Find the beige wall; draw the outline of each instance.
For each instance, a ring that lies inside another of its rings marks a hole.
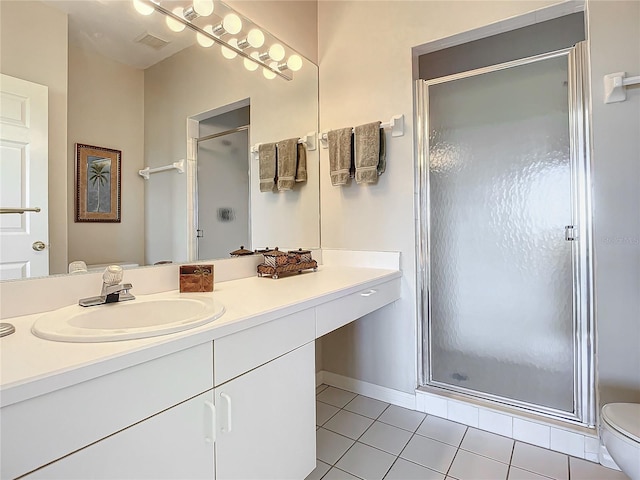
[[[318,61],[318,24],[317,20],[318,4],[317,0],[274,0],[230,0],[226,3],[259,25],[267,29],[274,35],[297,50],[316,64]]]
[[[640,86],[627,88],[627,101],[604,105],[602,79],[605,74],[624,71],[630,76],[640,75],[640,1],[593,1],[588,4],[592,93],[594,227],[595,231],[596,313],[598,336],[597,344],[600,404],[612,402],[640,402],[640,134]]]
[[[555,2],[427,1],[387,1],[371,2],[349,1],[319,1],[320,129],[325,130],[379,120],[387,122],[392,115],[405,114],[405,135],[387,141],[387,170],[375,186],[332,187],[329,180],[327,150],[321,150],[321,227],[323,248],[400,251],[403,274],[401,300],[324,338],[322,342],[322,361],[324,370],[406,392],[413,392],[417,384],[418,339],[417,335],[414,206],[414,164],[412,47],[502,20],[540,8]]]
[[[376,186],[332,187],[329,181],[327,150],[321,150],[321,227],[323,247],[401,251],[402,255],[403,285],[402,300],[322,339],[322,362],[325,370],[406,392],[412,392],[417,382],[417,338],[416,289],[413,104],[411,48],[543,7],[558,2],[424,1],[409,2],[399,1],[360,2],[356,1],[319,1],[320,129],[325,130],[377,120],[387,121],[394,114],[405,114],[405,135],[387,142],[387,171]],[[638,208],[640,203],[639,96],[639,89],[629,89],[629,100],[623,104],[602,105],[602,74],[623,70],[632,75],[640,74],[639,2],[595,2],[589,3],[593,92],[594,190],[599,370],[602,400],[640,401],[640,325],[640,230]]]
[[[47,86],[49,94],[49,229],[50,253],[50,274],[67,272],[67,174],[66,170],[67,140],[67,16],[63,13],[39,2],[23,1],[1,1],[0,6],[0,71],[5,74]]]
[[[68,198],[68,249],[69,261],[82,260],[89,264],[97,264],[123,262],[144,264],[144,179],[137,174],[144,166],[144,71],[114,61],[100,55],[70,44],[69,48],[68,161],[67,166]],[[120,150],[122,154],[121,171],[121,223],[76,223],[74,206],[75,192],[75,142]]]

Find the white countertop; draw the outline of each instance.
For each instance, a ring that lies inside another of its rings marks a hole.
[[[225,306],[226,312],[221,318],[200,327],[173,334],[142,339],[99,343],[67,343],[40,339],[31,333],[31,327],[40,314],[27,315],[3,320],[16,326],[16,333],[0,339],[0,406],[5,406],[163,356],[187,348],[223,337],[295,312],[300,311],[393,279],[401,277],[401,272],[397,270],[336,266],[320,266],[317,272],[309,272],[277,279],[252,277],[215,284],[212,295]],[[144,296],[161,298],[164,293]]]

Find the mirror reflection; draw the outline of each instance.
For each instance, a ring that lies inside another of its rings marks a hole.
[[[225,257],[241,245],[251,249],[278,245],[284,248],[319,247],[318,150],[307,150],[307,181],[286,192],[260,192],[258,158],[249,152],[254,146],[317,132],[318,67],[305,58],[290,82],[279,77],[269,79],[263,68],[247,71],[241,58],[225,59],[218,44],[203,48],[192,31],[172,32],[159,12],[145,17],[136,12],[131,1],[91,1],[1,2],[3,99],[7,76],[47,86],[48,161],[38,190],[23,183],[39,175],[18,176],[14,196],[49,188],[42,202],[41,218],[48,229],[48,238],[28,238],[38,214],[0,215],[2,235],[9,229],[27,248],[14,259],[3,247],[0,258],[2,279],[65,273],[71,261],[83,260],[90,268],[113,263],[129,266]],[[76,190],[75,144],[79,143],[121,151],[121,219],[120,223],[75,222]],[[24,161],[24,150],[5,148],[8,139],[2,138],[2,208],[6,200],[4,179]],[[142,178],[138,171],[173,165],[183,161],[184,173],[172,167]],[[31,252],[49,255],[44,270],[25,258]],[[161,2],[167,8],[189,6],[191,2]],[[31,246],[37,240],[49,246],[38,253]],[[278,41],[264,28],[265,43]],[[196,19],[208,24],[217,21],[213,14],[210,19]],[[289,55],[296,51],[279,41]],[[32,138],[41,140],[46,134],[35,132]],[[247,52],[259,51],[249,45]],[[36,200],[27,199],[27,207]],[[249,34],[241,31],[237,38]]]

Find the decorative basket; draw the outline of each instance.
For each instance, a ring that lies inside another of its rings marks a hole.
[[[288,257],[287,253],[279,251],[278,246],[274,250],[267,252],[263,253],[265,260],[265,264],[274,267],[286,265],[288,262]]]
[[[258,265],[257,270],[259,276],[269,276],[276,279],[281,275],[295,273],[300,273],[304,270],[312,269],[316,272],[317,268],[317,262],[311,259],[311,252],[300,249],[296,251],[290,251],[286,253],[280,252],[277,248],[272,251],[264,253],[265,263]]]
[[[291,250],[287,253],[290,255],[294,254],[298,256],[299,260],[299,262],[308,262],[312,261],[312,255],[310,250],[304,250],[301,248],[297,249],[299,250]]]
[[[240,249],[239,249],[229,253],[233,257],[238,257],[242,256],[253,255],[254,253],[253,251],[245,249],[245,247],[241,245]]]

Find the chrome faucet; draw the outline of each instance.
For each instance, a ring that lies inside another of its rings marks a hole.
[[[79,306],[87,307],[136,299],[133,295],[128,292],[132,288],[132,284],[128,283],[121,283],[123,276],[123,272],[122,267],[115,265],[107,267],[104,273],[101,294],[97,296],[80,299]]]

